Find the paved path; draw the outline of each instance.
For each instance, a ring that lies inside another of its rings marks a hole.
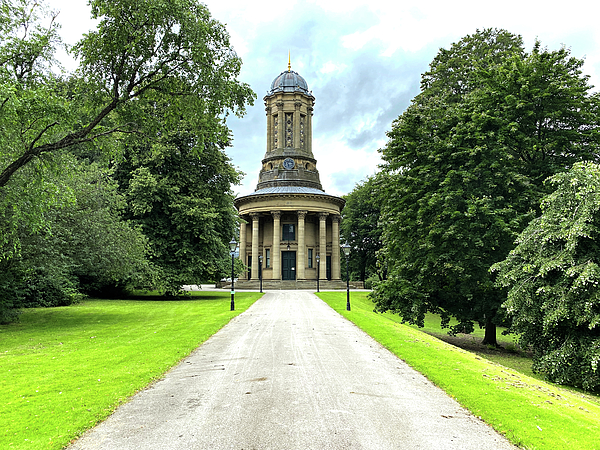
[[[186,449],[284,450],[331,449],[478,449],[513,449],[510,444],[420,375],[332,310],[312,293],[300,291],[276,291],[268,293],[247,311],[236,318],[169,373],[166,377],[119,408],[108,420],[89,432],[72,446],[71,450]]]

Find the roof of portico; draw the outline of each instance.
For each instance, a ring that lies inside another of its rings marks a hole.
[[[247,213],[246,208],[240,208],[244,205],[248,207],[251,202],[257,206],[256,202],[262,203],[262,207],[259,207],[260,210],[267,209],[279,209],[283,210],[290,209],[284,205],[277,205],[284,198],[288,199],[293,198],[297,200],[291,209],[303,209],[302,202],[312,199],[309,203],[317,202],[317,204],[312,204],[313,208],[307,205],[309,210],[313,210],[318,203],[322,205],[316,210],[331,211],[336,210],[338,214],[345,205],[345,200],[339,197],[327,193],[319,189],[299,186],[277,186],[257,190],[244,196],[239,197],[235,199],[235,206],[242,213]],[[332,205],[327,208],[327,204]],[[255,210],[251,206],[250,210]]]

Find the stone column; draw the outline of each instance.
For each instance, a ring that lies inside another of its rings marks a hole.
[[[283,110],[284,105],[282,101],[277,103],[278,111],[278,125],[277,130],[278,134],[277,139],[277,144],[276,148],[285,148],[285,116]]]
[[[273,148],[273,117],[271,113],[271,108],[272,107],[268,106],[264,109],[266,110],[267,120],[267,150],[266,148],[267,153],[271,152]]]
[[[329,213],[319,213],[319,245],[320,265],[320,269],[319,278],[322,280],[326,279],[326,266],[327,268],[326,259],[327,254],[326,231],[326,220]]]
[[[242,221],[240,224],[239,250],[239,258],[244,265],[247,263],[246,257],[247,231],[246,223],[242,217]],[[243,277],[247,277],[247,271],[244,271]]]
[[[251,275],[251,279],[255,280],[259,278],[258,272],[259,240],[259,219],[260,215],[257,213],[251,213],[252,223],[252,252]]]
[[[281,211],[272,211],[271,213],[273,217],[274,224],[273,225],[273,237],[272,256],[271,254],[272,262],[272,280],[279,280],[281,279],[280,240],[281,242],[280,229],[280,225]]]
[[[294,148],[300,148],[300,112],[301,102],[297,101],[294,103],[295,109],[293,120],[294,134],[293,140],[293,144]]]
[[[312,153],[312,116],[313,108],[309,106],[307,113],[306,119],[307,123],[306,124],[306,132],[305,130],[306,135],[307,145],[306,149],[310,152]]]
[[[297,280],[304,280],[305,278],[306,257],[305,242],[305,218],[307,214],[307,211],[297,211],[298,221],[298,242],[297,265]]]
[[[341,217],[338,215],[334,215],[332,218],[332,280],[341,280],[340,250],[340,223]]]

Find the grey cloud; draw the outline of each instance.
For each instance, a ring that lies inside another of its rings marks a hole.
[[[234,163],[247,173],[256,171],[265,152],[266,126],[263,98],[274,78],[287,68],[288,50],[292,56],[292,68],[305,78],[316,99],[313,134],[316,138],[334,136],[347,148],[368,150],[376,159],[377,143],[384,140],[393,120],[400,115],[418,92],[420,76],[437,51],[437,46],[413,54],[399,51],[388,57],[380,55],[386,49],[382,42],[371,42],[356,51],[343,46],[342,37],[353,33],[365,31],[378,23],[378,18],[364,8],[342,13],[327,12],[316,5],[303,3],[295,6],[288,21],[281,17],[252,31],[253,39],[247,42],[248,49],[244,54],[241,80],[250,84],[257,94],[257,100],[243,119],[229,119],[228,123],[234,134],[234,144],[228,151]],[[366,174],[358,170],[356,173],[338,173],[333,177],[334,189],[340,192],[349,192]],[[253,190],[257,181],[253,174],[244,180],[242,190],[248,192]],[[327,62],[342,68],[326,74],[321,70]],[[328,150],[314,148],[315,157],[320,160],[319,152]]]

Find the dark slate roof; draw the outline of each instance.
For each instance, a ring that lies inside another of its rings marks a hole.
[[[273,80],[268,95],[271,95],[278,92],[300,92],[307,95],[312,96],[312,92],[309,92],[307,83],[304,78],[294,71],[290,70],[283,72]]]

